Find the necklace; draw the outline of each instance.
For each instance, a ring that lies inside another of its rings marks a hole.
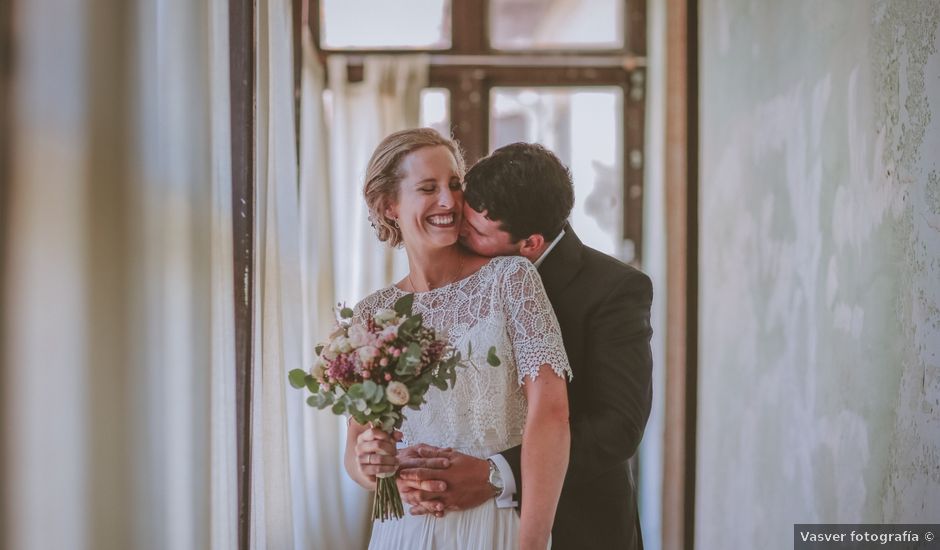
[[[448,285],[456,281],[460,275],[462,271],[463,261],[464,258],[462,254],[459,254],[458,266],[455,273],[448,282],[442,284],[437,287],[438,288]],[[412,289],[412,292],[418,292],[417,288],[412,279],[411,275],[411,271],[408,272],[407,278]],[[428,291],[436,289],[428,282]]]

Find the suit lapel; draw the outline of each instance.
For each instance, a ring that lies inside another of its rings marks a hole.
[[[558,292],[562,291],[581,269],[583,249],[584,247],[569,224],[564,227],[565,234],[555,247],[547,256],[538,269],[548,295],[553,296]]]

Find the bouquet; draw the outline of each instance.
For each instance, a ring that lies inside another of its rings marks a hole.
[[[473,366],[470,356],[472,349],[469,345],[466,359],[432,328],[426,327],[420,314],[412,315],[413,294],[407,294],[395,302],[393,310],[380,309],[370,318],[358,323],[352,323],[353,311],[347,307],[339,307],[336,326],[326,341],[315,348],[317,359],[309,373],[302,369],[294,369],[289,374],[290,385],[299,389],[305,388],[313,394],[307,398],[308,405],[321,409],[329,408],[337,415],[347,414],[364,426],[368,424],[389,434],[403,425],[405,407],[417,410],[426,402],[424,397],[431,385],[445,391],[456,383],[456,368]],[[403,517],[403,507],[393,473],[378,477],[372,517],[381,520]],[[496,367],[501,363],[492,346],[487,353],[487,364]]]

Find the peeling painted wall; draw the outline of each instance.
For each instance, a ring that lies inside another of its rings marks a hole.
[[[701,0],[700,349],[696,521],[696,548],[791,548],[793,522],[940,522],[940,37],[940,1],[789,1]]]

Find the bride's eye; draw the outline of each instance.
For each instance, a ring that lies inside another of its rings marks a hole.
[[[456,191],[456,190],[460,190],[462,189],[462,185],[460,181],[458,180],[452,180],[450,184],[450,189]]]

